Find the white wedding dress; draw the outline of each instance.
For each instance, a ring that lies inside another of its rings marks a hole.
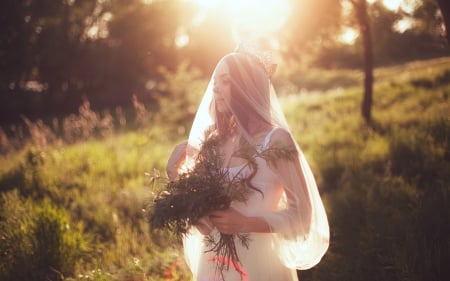
[[[274,281],[278,280],[287,281],[298,280],[296,270],[287,268],[279,258],[274,239],[276,234],[268,233],[252,233],[248,234],[249,240],[248,248],[242,245],[240,241],[236,238],[235,243],[240,263],[230,263],[228,269],[226,267],[221,274],[217,270],[215,253],[206,251],[209,249],[202,236],[196,229],[192,229],[192,233],[184,239],[184,247],[188,263],[191,268],[197,268],[194,272],[194,281]],[[251,193],[246,203],[232,203],[232,207],[247,216],[258,217],[262,217],[266,214],[277,210],[283,191],[282,185],[278,179],[277,175],[269,168],[265,160],[261,158],[256,158],[258,169],[252,180],[252,184],[261,191],[264,195],[256,191]],[[242,173],[245,177],[249,170],[249,166],[229,167],[229,173],[231,177],[238,173]],[[270,140],[272,130],[266,137],[261,149],[262,150],[266,149]],[[217,238],[219,234],[215,229],[216,232],[211,234]]]

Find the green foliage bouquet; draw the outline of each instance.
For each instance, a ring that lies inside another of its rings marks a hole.
[[[178,236],[186,235],[191,227],[197,225],[202,218],[217,210],[224,210],[230,207],[233,201],[245,202],[251,192],[262,192],[251,184],[251,180],[257,171],[256,156],[262,157],[270,162],[281,157],[290,157],[292,150],[282,149],[269,150],[263,153],[258,152],[255,147],[248,144],[241,145],[241,149],[235,155],[247,160],[241,171],[246,167],[250,167],[250,173],[244,176],[240,171],[235,175],[231,175],[223,165],[223,158],[218,149],[220,140],[215,136],[206,139],[196,158],[194,167],[190,170],[179,175],[177,179],[166,182],[156,197],[150,209],[148,220],[152,229],[168,229]],[[248,234],[242,234],[230,235],[221,233],[218,241],[214,240],[212,236],[207,236],[206,239],[211,247],[209,251],[214,251],[218,257],[227,261],[239,261],[234,242],[236,237],[246,247],[248,247]],[[218,266],[223,270],[224,263]],[[153,180],[161,179],[158,177]]]

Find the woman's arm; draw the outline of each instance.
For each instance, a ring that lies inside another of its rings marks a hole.
[[[249,217],[244,215],[232,208],[225,210],[211,213],[210,218],[213,225],[221,232],[227,234],[256,232],[267,233],[276,231],[291,230],[300,228],[303,232],[308,230],[311,218],[311,206],[307,189],[305,176],[302,171],[297,155],[292,159],[278,159],[275,163],[271,163],[271,168],[279,177],[285,188],[286,199],[287,203],[286,209],[272,212],[263,217]],[[290,134],[284,130],[276,130],[272,136],[269,147],[278,147],[291,148],[295,149],[295,144]],[[274,222],[275,230],[269,222]],[[272,219],[267,220],[268,216]]]
[[[186,154],[187,140],[176,145],[173,150],[168,160],[166,167],[166,173],[170,180],[174,180],[178,175],[178,170],[181,164],[184,160],[186,156]]]
[[[263,217],[276,232],[281,232],[286,235],[293,234],[308,233],[310,227],[312,216],[312,209],[305,166],[303,168],[299,156],[303,158],[301,150],[293,159],[279,159],[270,167],[278,176],[283,186],[284,192],[286,196],[286,204],[285,208],[279,211],[269,213]],[[270,147],[286,147],[295,149],[297,147],[290,133],[282,129],[275,131],[271,139]]]

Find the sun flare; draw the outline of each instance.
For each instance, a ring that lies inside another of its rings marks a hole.
[[[279,31],[287,19],[289,15],[292,0],[187,0],[193,2],[199,7],[199,14],[206,14],[211,11],[220,8],[221,13],[216,15],[228,21],[233,32],[236,42],[247,40],[253,40],[256,38],[264,38],[269,39],[273,33]]]

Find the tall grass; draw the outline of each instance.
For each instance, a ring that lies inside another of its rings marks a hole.
[[[162,120],[162,116],[156,115],[133,96],[134,119],[130,120],[124,117],[123,110],[116,109],[115,114],[93,112],[87,100],[81,105],[78,114],[73,114],[60,120],[53,119],[49,125],[40,119],[32,121],[25,117],[23,126],[14,125],[6,131],[2,130],[2,148],[0,172],[0,193],[4,198],[0,204],[0,237],[3,241],[0,256],[5,262],[0,268],[0,280],[187,280],[188,276],[180,250],[178,241],[166,233],[153,233],[146,222],[145,208],[152,197],[148,182],[153,169],[163,170],[171,148],[184,132],[167,126],[155,127],[155,119]],[[76,244],[83,249],[72,248],[72,234],[86,239]],[[40,212],[40,206],[51,208],[49,214]],[[21,214],[16,211],[17,205],[22,209]],[[17,214],[22,220],[15,220]]]
[[[148,179],[154,168],[161,171],[174,144],[185,137],[194,112],[182,113],[189,105],[198,102],[199,96],[195,92],[206,85],[198,76],[182,66],[174,73],[164,73],[169,79],[161,88],[161,101],[157,113],[134,99],[134,120],[128,119],[120,108],[113,113],[92,111],[88,103],[82,104],[78,114],[48,122],[24,119],[23,125],[0,130],[1,151],[0,160],[0,280],[137,280],[191,280],[182,256],[180,241],[166,233],[151,231],[145,220],[146,204],[153,198]],[[445,262],[450,259],[449,225],[450,157],[450,74],[450,64],[433,62],[415,67],[377,70],[378,79],[374,91],[373,126],[367,126],[359,116],[359,107],[362,94],[360,89],[352,86],[346,89],[330,86],[326,91],[300,94],[288,87],[284,92],[282,103],[292,130],[315,172],[329,217],[332,237],[329,251],[315,269],[299,273],[303,280],[446,280],[450,275]]]
[[[74,223],[70,221],[67,213],[60,209],[51,205],[49,199],[38,203],[28,199],[21,198],[16,191],[2,193],[0,200],[1,205],[0,213],[1,217],[0,226],[2,262],[0,266],[0,280],[63,280],[65,276],[72,276],[78,268],[80,260],[89,252],[90,236],[83,233],[83,227],[82,222]]]
[[[296,101],[292,98],[284,107],[291,111],[288,115],[297,139],[312,159],[329,216],[332,236],[330,249],[320,264],[314,269],[300,273],[304,280],[445,280],[450,277],[450,271],[446,265],[450,258],[449,224],[450,218],[449,200],[450,184],[450,110],[449,95],[450,91],[449,66],[437,69],[431,68],[412,70],[409,81],[393,76],[376,84],[374,94],[374,126],[368,126],[354,116],[358,110],[361,92],[355,89],[348,91],[331,91],[326,95],[304,96]]]

